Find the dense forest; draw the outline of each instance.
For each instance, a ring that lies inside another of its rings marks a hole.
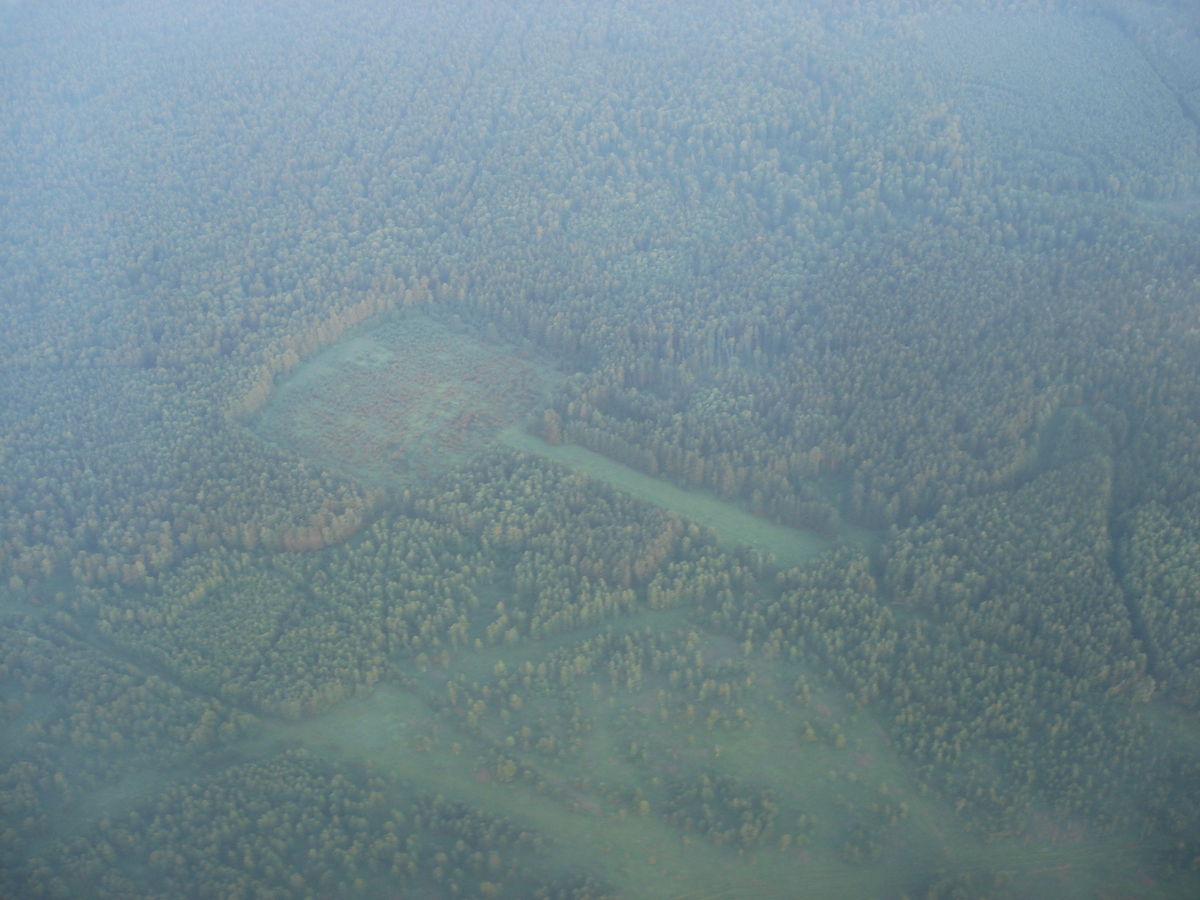
[[[845,2],[220,2],[97,2],[6,5],[0,16],[0,676],[0,894],[17,898],[628,897],[1191,897],[1200,876],[1200,16],[1172,0],[889,0]],[[713,519],[734,508],[836,546],[799,566],[552,458],[538,447],[575,446],[703,497]],[[317,389],[320,359],[353,343],[396,359]],[[526,453],[497,437],[515,421],[528,434]]]

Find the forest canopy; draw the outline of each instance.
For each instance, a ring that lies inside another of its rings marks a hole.
[[[125,1],[5,5],[0,23],[0,717],[0,893],[17,897],[603,897],[790,896],[806,878],[814,896],[921,897],[1192,896],[1200,880],[1200,199],[1200,19],[1190,4],[1160,0],[889,0],[877,2],[222,2],[184,5]],[[781,559],[755,529],[729,537],[748,516],[811,551]],[[683,513],[645,486],[647,478],[694,498]],[[586,472],[563,447],[599,455],[613,468]]]

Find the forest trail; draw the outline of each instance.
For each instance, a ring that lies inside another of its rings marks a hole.
[[[602,455],[573,444],[552,445],[516,427],[510,427],[500,432],[500,442],[511,448],[545,457],[633,495],[656,506],[679,514],[712,528],[723,546],[731,548],[744,543],[766,553],[773,554],[781,567],[788,569],[842,544],[861,546],[870,553],[878,544],[879,538],[873,531],[844,524],[837,541],[830,540],[810,531],[780,525],[746,511],[709,493],[682,489],[663,480],[635,470]]]

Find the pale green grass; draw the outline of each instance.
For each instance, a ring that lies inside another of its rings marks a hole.
[[[801,564],[841,543],[857,544],[872,550],[879,538],[868,530],[850,526],[844,527],[838,541],[832,541],[813,532],[780,525],[750,513],[707,492],[682,489],[665,481],[630,468],[602,455],[572,444],[552,445],[515,427],[501,431],[500,440],[511,448],[545,457],[633,495],[652,504],[674,512],[712,528],[723,546],[731,548],[744,544],[774,556],[781,567],[788,568]]]

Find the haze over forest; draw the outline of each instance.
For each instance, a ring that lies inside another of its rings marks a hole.
[[[1200,14],[1185,0],[886,0],[527,2],[9,1],[0,8],[0,688],[0,896],[44,900],[103,898],[593,900],[1188,898],[1200,895]]]

